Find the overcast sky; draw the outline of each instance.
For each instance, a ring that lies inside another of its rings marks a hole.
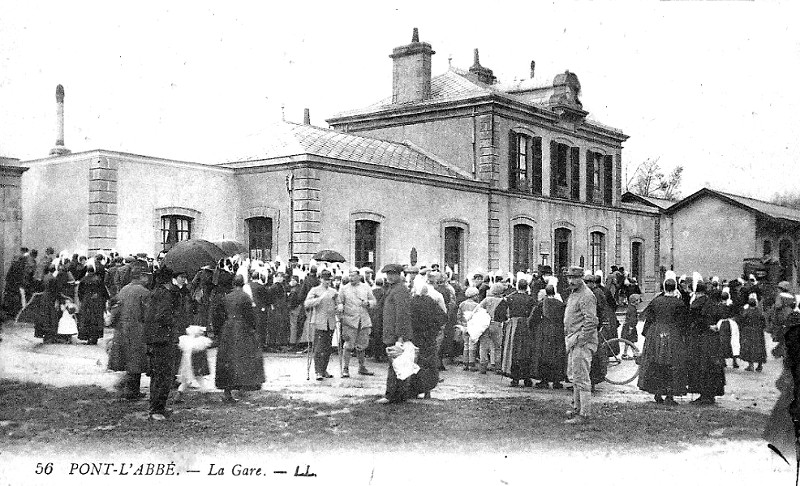
[[[0,155],[25,159],[44,158],[55,141],[55,85],[65,85],[66,146],[74,152],[100,148],[182,160],[202,161],[280,117],[284,105],[286,120],[302,122],[303,107],[311,109],[312,124],[327,126],[324,120],[338,112],[367,105],[391,95],[391,48],[409,43],[413,26],[419,28],[421,40],[433,45],[433,75],[446,71],[450,56],[455,67],[469,68],[474,47],[480,49],[481,62],[503,81],[528,77],[530,60],[536,60],[536,77],[544,81],[567,69],[578,74],[583,89],[582,102],[592,118],[621,129],[632,138],[624,144],[623,159],[628,167],[658,156],[666,171],[679,164],[685,165],[684,196],[704,186],[767,199],[777,192],[795,191],[800,157],[800,30],[796,26],[799,9],[789,2],[534,2],[455,2],[444,8],[431,2],[360,2],[237,2],[237,9],[218,2],[135,2],[121,8],[117,2],[15,2],[0,0]]]

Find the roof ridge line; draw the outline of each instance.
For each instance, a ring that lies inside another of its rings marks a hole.
[[[448,162],[436,155],[417,145],[409,140],[403,140],[401,143],[416,151],[421,153],[436,162],[450,170],[468,179],[474,179],[472,175],[466,171]]]

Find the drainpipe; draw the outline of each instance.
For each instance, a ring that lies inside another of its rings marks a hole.
[[[294,188],[293,187],[294,172],[292,169],[286,177],[286,186],[289,197],[289,243],[288,248],[289,258],[294,256],[293,252],[294,240],[294,221],[293,212],[294,208],[293,193]]]

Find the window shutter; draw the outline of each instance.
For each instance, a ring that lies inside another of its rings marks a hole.
[[[550,154],[551,168],[550,172],[551,186],[551,197],[558,197],[557,177],[558,179],[558,144],[554,141],[550,141]]]
[[[593,202],[594,194],[594,172],[595,154],[592,152],[587,150],[586,155],[586,169],[585,173],[586,181],[586,198],[587,202]]]
[[[613,204],[613,194],[614,190],[613,177],[613,155],[606,155],[604,158],[604,200],[605,204],[609,206]]]
[[[509,184],[509,189],[518,189],[519,185],[517,161],[517,134],[513,131],[509,131],[509,160],[508,164]]]
[[[580,174],[579,151],[579,147],[570,147],[570,152],[571,174],[572,178],[571,185],[571,198],[574,200],[580,200]]]
[[[541,137],[533,137],[531,147],[533,160],[532,161],[532,190],[533,194],[541,195],[542,193],[542,150],[542,141]]]

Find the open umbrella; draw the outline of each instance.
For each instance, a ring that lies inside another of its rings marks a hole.
[[[230,240],[224,240],[222,241],[218,241],[212,242],[217,246],[228,256],[230,257],[241,254],[248,254],[249,252],[247,247],[243,244],[236,241]]]
[[[317,261],[330,262],[346,262],[345,258],[339,253],[333,250],[321,250],[315,254],[312,258]]]
[[[209,265],[216,265],[219,260],[228,256],[220,247],[208,241],[200,239],[191,239],[176,243],[166,254],[162,263],[174,271],[186,272],[190,279],[204,266]]]

